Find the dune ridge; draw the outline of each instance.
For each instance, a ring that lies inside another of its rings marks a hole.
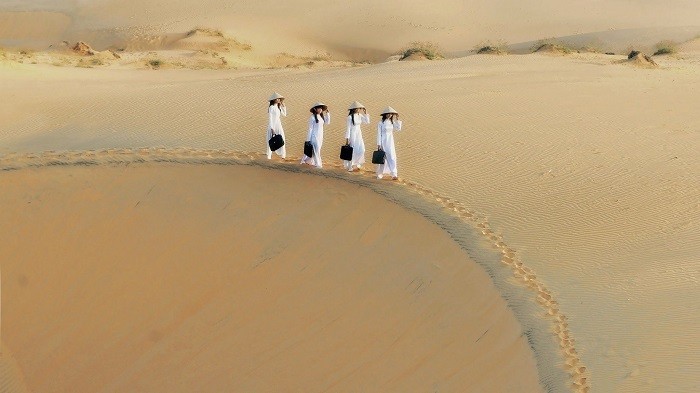
[[[22,154],[11,154],[0,157],[0,171],[10,171],[51,166],[87,166],[138,163],[170,163],[204,165],[251,165],[279,170],[310,174],[339,179],[366,187],[406,207],[415,208],[414,204],[385,189],[385,182],[378,184],[374,180],[373,171],[364,170],[357,176],[335,171],[314,171],[297,165],[299,157],[290,157],[284,162],[268,162],[263,154],[252,152],[240,152],[223,150],[191,149],[140,148],[136,149],[113,149],[90,151],[51,152]],[[466,224],[479,233],[482,239],[500,254],[500,262],[510,270],[510,277],[503,281],[514,281],[528,293],[528,302],[539,307],[541,315],[545,316],[549,326],[545,329],[538,329],[534,326],[525,326],[525,330],[547,332],[558,345],[558,355],[568,375],[572,391],[584,393],[590,391],[589,375],[575,348],[575,341],[568,324],[568,318],[562,312],[552,293],[538,277],[533,269],[523,264],[516,250],[508,247],[501,236],[492,230],[487,218],[467,208],[459,202],[412,181],[400,180],[389,184],[398,184],[459,218],[462,224]],[[548,390],[562,386],[562,381],[557,379],[557,372],[553,364],[538,363],[542,376],[542,383]],[[523,320],[533,323],[533,319],[524,317],[531,309],[511,300],[510,306],[516,308],[515,312]],[[532,349],[542,358],[552,358],[545,353],[552,349],[549,345],[531,342]],[[437,221],[439,225],[453,236],[458,236],[460,229],[452,229]],[[492,272],[499,268],[479,262],[487,271]],[[458,238],[458,242],[467,249],[474,246]],[[513,284],[495,283],[500,289]],[[341,165],[332,163],[331,168],[342,169]],[[432,220],[437,220],[434,216],[421,213]],[[494,280],[503,279],[503,275],[499,273],[500,277],[492,276]]]

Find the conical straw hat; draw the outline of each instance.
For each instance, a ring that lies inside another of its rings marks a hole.
[[[355,101],[350,105],[349,110],[358,109],[364,109],[365,107],[364,105],[357,101]]]
[[[382,115],[387,114],[398,114],[398,112],[390,106],[386,108],[381,112]]]
[[[316,102],[315,105],[314,103],[310,109],[313,109],[317,107],[321,107],[325,110],[327,109],[327,105],[321,102]]]
[[[280,94],[276,92],[270,96],[270,97],[268,101],[272,101],[279,98],[279,99],[283,99],[286,97],[284,97]]]

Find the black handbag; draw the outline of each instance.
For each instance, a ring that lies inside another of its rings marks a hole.
[[[385,152],[382,150],[378,150],[373,152],[372,159],[372,163],[375,164],[384,164],[385,162]]]
[[[285,144],[283,138],[281,134],[275,134],[269,139],[268,143],[271,151],[275,151],[282,147]]]
[[[311,142],[310,141],[306,141],[304,144],[304,155],[306,155],[308,157],[313,157],[313,146]]]
[[[349,145],[343,145],[342,147],[341,145],[340,158],[342,160],[350,161],[352,160],[353,152],[353,147]]]

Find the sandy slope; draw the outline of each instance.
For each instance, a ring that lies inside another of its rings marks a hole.
[[[641,69],[624,61],[624,56],[574,55],[478,56],[433,63],[391,63],[335,70],[263,70],[231,71],[143,70],[144,63],[130,64],[128,53],[119,69],[78,69],[36,65],[0,59],[0,82],[4,99],[0,109],[0,154],[5,162],[32,162],[11,153],[153,146],[193,148],[262,151],[265,99],[274,89],[286,95],[291,115],[285,121],[291,154],[296,155],[304,138],[308,104],[321,99],[331,105],[335,119],[326,135],[325,157],[332,165],[342,139],[344,107],[357,98],[366,104],[374,117],[388,103],[400,109],[407,130],[398,139],[400,176],[464,204],[474,221],[466,224],[482,232],[486,247],[496,247],[503,255],[497,265],[514,271],[511,277],[492,276],[535,350],[541,380],[548,381],[555,369],[587,378],[595,391],[682,392],[699,390],[700,295],[700,184],[699,137],[700,65],[696,40],[679,46],[680,54],[655,58],[659,69]],[[693,31],[671,27],[697,24],[700,3],[691,0],[651,1],[632,7],[629,2],[535,1],[490,3],[445,1],[439,7],[419,2],[389,2],[321,3],[312,0],[274,5],[250,1],[101,1],[89,2],[33,2],[30,15],[13,11],[30,9],[25,2],[4,2],[0,14],[0,41],[38,47],[64,39],[89,41],[101,49],[118,42],[162,56],[186,57],[196,65],[203,60],[190,55],[212,42],[172,41],[197,25],[219,28],[241,43],[252,45],[252,54],[229,53],[230,64],[265,65],[280,52],[289,52],[275,66],[326,55],[379,59],[412,40],[436,41],[449,51],[463,51],[486,39],[522,42],[557,36],[598,39],[608,45],[626,48],[632,39],[650,46],[656,39],[686,40]],[[524,305],[508,297],[516,288],[528,289],[529,302]],[[365,141],[372,149],[375,123],[365,129]],[[554,300],[541,298],[545,285]],[[494,264],[474,258],[486,270]],[[575,368],[563,364],[581,358]],[[578,375],[579,366],[589,370]]]
[[[2,152],[153,146],[178,146],[260,151],[266,96],[275,89],[289,96],[290,117],[285,122],[291,152],[303,142],[308,103],[319,99],[329,103],[337,121],[326,134],[326,158],[334,160],[334,146],[341,143],[342,106],[360,98],[374,114],[388,103],[401,110],[407,131],[399,137],[400,174],[462,202],[487,218],[488,223],[554,293],[563,313],[567,315],[576,345],[596,389],[631,391],[687,391],[696,387],[698,323],[698,240],[700,229],[698,138],[698,69],[673,58],[662,59],[662,69],[648,70],[615,64],[606,56],[478,56],[434,63],[397,63],[341,70],[310,72],[293,71],[203,72],[110,71],[19,67],[5,81],[5,92],[13,101],[3,107]],[[370,126],[364,136],[370,147],[375,136]]]
[[[0,258],[3,262],[3,340],[12,345],[29,387],[34,391],[418,391],[541,391],[532,353],[517,321],[487,274],[438,226],[365,188],[322,177],[239,166],[203,166],[135,163],[106,166],[49,167],[0,173],[2,187],[0,228],[5,235],[0,242]]]

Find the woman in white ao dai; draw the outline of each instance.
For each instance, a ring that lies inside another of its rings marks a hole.
[[[354,101],[349,108],[349,113],[347,119],[346,136],[345,134],[346,144],[353,148],[352,160],[348,161],[344,161],[345,167],[348,171],[359,170],[365,161],[365,146],[362,134],[361,124],[370,124],[370,117],[367,113],[365,108],[360,102]]]
[[[282,126],[281,119],[282,116],[287,116],[287,112],[286,107],[283,102],[284,101],[284,97],[278,93],[274,93],[269,99],[268,116],[268,124],[266,136],[266,142],[270,140],[275,133],[281,135],[286,145],[286,140],[284,130]],[[274,152],[284,159],[286,156],[286,146],[283,146]],[[266,143],[267,148],[266,153],[267,159],[272,159],[272,152],[268,144]]]
[[[308,125],[307,141],[310,141],[313,147],[313,157],[309,157],[304,154],[300,164],[308,163],[314,165],[318,168],[322,168],[322,163],[321,150],[323,142],[324,125],[330,124],[330,113],[327,106],[325,104],[318,102],[310,109],[311,114]]]
[[[382,117],[378,125],[377,134],[377,149],[385,151],[385,163],[377,165],[377,178],[382,179],[384,174],[391,174],[393,181],[398,179],[396,148],[395,150],[394,133],[402,130],[402,122],[399,118],[398,112],[391,107],[387,107],[381,114]]]

